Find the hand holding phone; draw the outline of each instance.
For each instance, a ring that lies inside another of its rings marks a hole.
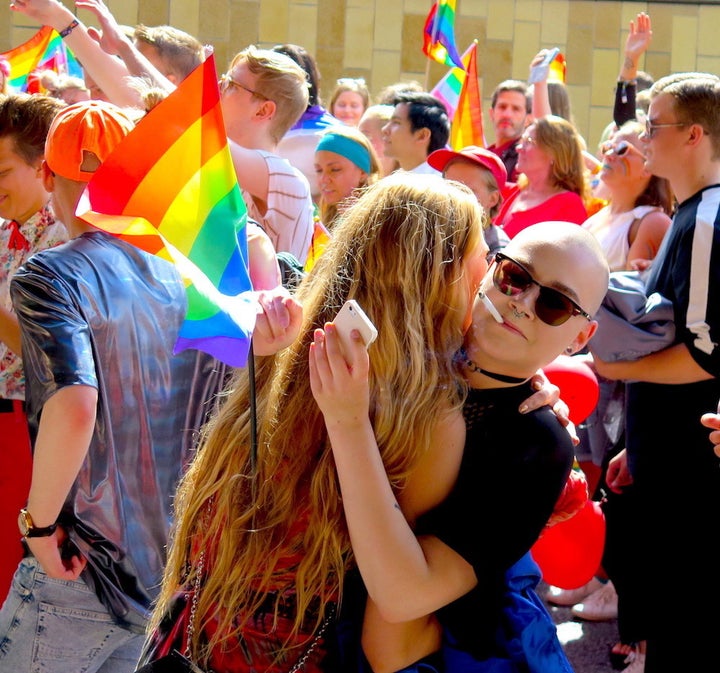
[[[549,73],[549,66],[558,54],[560,49],[556,47],[547,51],[541,62],[533,66],[532,65],[528,82],[530,84],[547,80]]]
[[[377,330],[360,306],[355,300],[348,300],[342,307],[333,321],[345,349],[347,351],[351,342],[351,338],[350,334],[352,329],[358,329],[366,348],[377,338]]]

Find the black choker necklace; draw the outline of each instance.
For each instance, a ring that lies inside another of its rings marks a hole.
[[[482,374],[488,377],[501,382],[511,384],[519,384],[529,380],[526,378],[516,377],[497,373],[486,370],[480,367],[468,357],[467,353],[464,348],[460,348],[459,355],[462,363],[472,371],[478,373]]]

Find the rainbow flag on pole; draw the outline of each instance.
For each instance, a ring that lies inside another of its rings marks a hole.
[[[456,9],[456,0],[436,0],[427,16],[424,28],[423,51],[428,57],[441,64],[451,66],[462,67],[462,61],[456,47],[454,29]]]
[[[232,366],[246,365],[251,334],[255,324],[256,307],[248,272],[246,231],[247,211],[239,188],[228,145],[221,109],[214,58],[210,57],[181,82],[177,89],[148,114],[116,148],[92,178],[77,208],[78,217],[146,251],[164,258],[175,264],[186,283],[188,310],[174,352],[192,348],[206,352]]]
[[[52,70],[59,74],[64,74],[79,77],[83,76],[81,66],[71,51],[65,45],[59,34],[49,26],[43,26],[31,39],[20,45],[1,54],[9,61],[11,70],[8,84],[13,91],[35,93],[42,92],[35,73],[45,70]]]
[[[451,122],[450,144],[453,149],[458,150],[468,146],[486,147],[484,135],[482,112],[482,104],[477,69],[477,41],[474,41],[463,57],[463,62],[466,68],[466,73],[455,112]]]
[[[463,65],[462,67],[452,67],[448,72],[435,86],[430,92],[430,94],[442,101],[446,108],[449,119],[453,118],[459,102],[461,92],[467,75],[466,64],[468,62],[470,53],[476,47],[474,42],[463,54],[461,58]]]

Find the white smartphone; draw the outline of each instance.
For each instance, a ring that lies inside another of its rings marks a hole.
[[[555,48],[548,50],[542,61],[531,68],[530,75],[528,81],[529,85],[547,79],[549,72],[550,63],[555,59],[560,50],[559,48],[555,47]]]
[[[351,340],[350,333],[352,329],[358,329],[367,349],[377,337],[377,330],[360,306],[355,300],[347,300],[336,316],[333,322],[337,329],[341,339],[344,344],[350,344]]]

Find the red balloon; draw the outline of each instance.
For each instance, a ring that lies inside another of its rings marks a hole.
[[[605,519],[599,501],[588,500],[583,508],[572,518],[545,529],[531,549],[531,554],[541,570],[546,583],[567,590],[578,588],[590,581],[600,566],[605,540]]]
[[[569,418],[576,425],[586,419],[596,407],[599,399],[599,387],[597,378],[591,367],[574,356],[561,355],[543,369],[549,381],[560,388],[560,398],[569,406]]]

